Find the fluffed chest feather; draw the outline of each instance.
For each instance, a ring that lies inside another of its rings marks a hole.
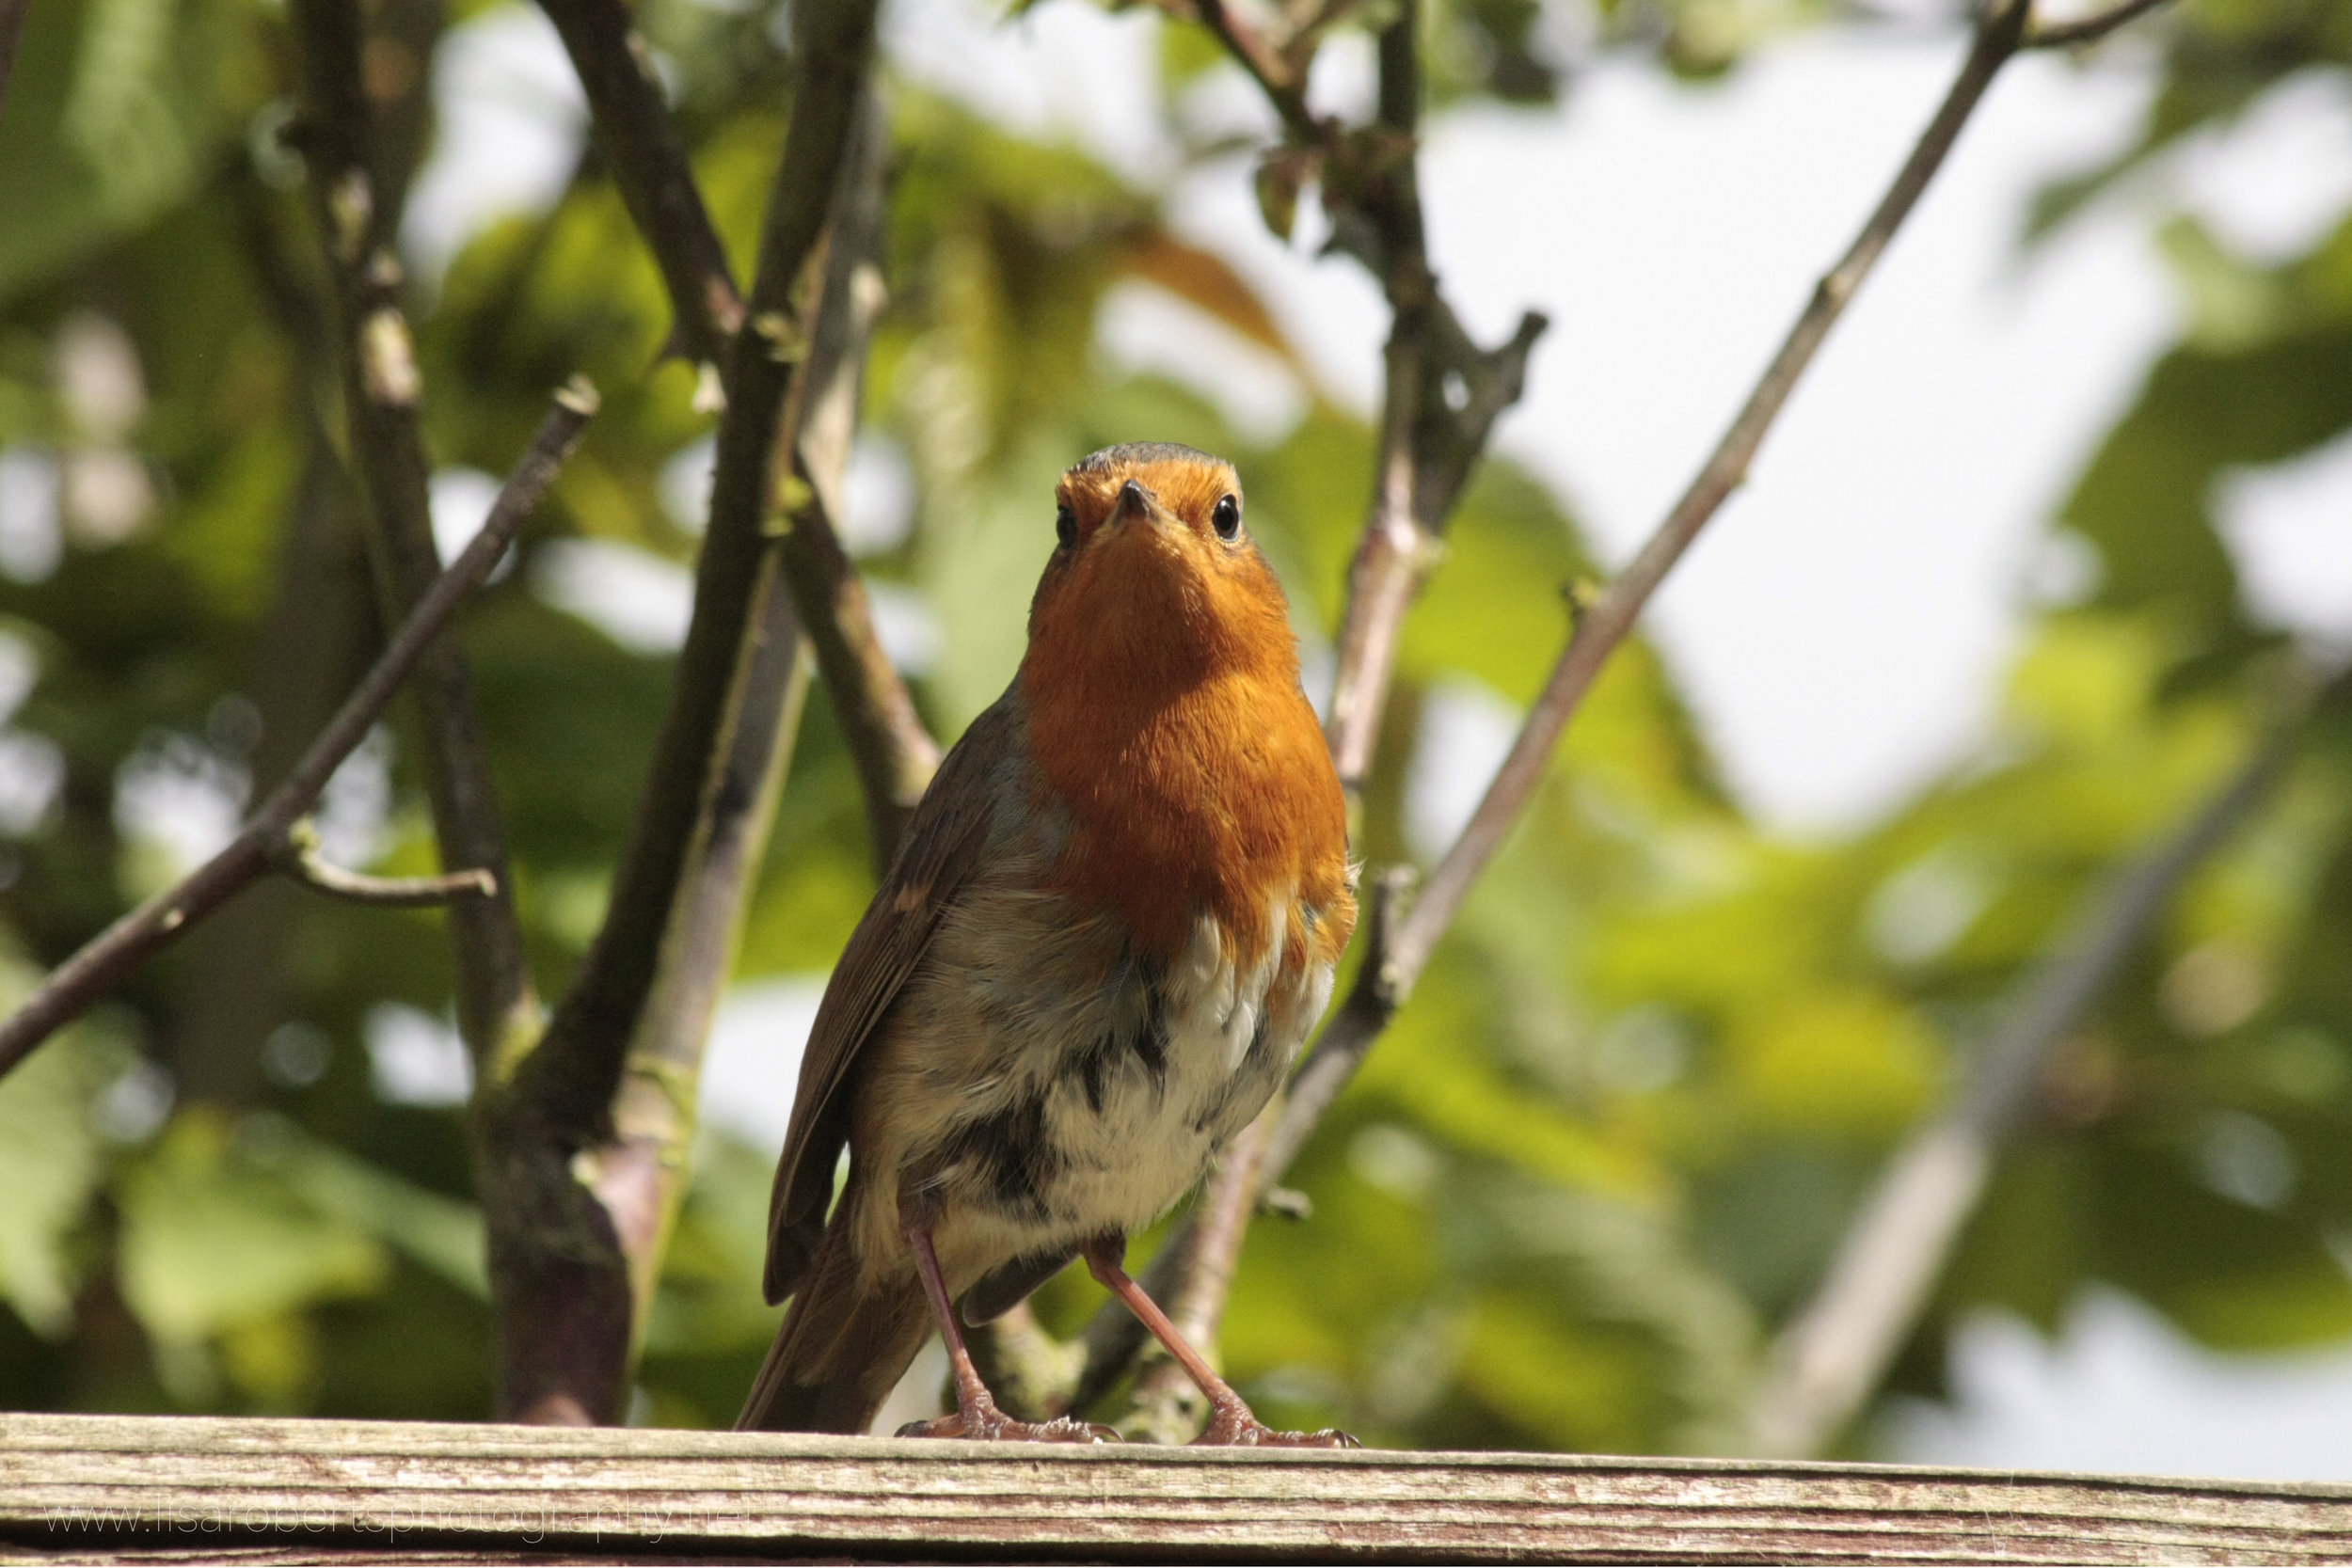
[[[937,1203],[942,1263],[963,1282],[1009,1257],[1151,1224],[1198,1180],[1217,1149],[1264,1105],[1328,998],[1333,966],[1311,937],[1326,915],[1293,895],[1267,899],[1260,931],[1232,932],[1204,915],[1175,960],[1138,958],[1105,919],[1076,916],[1065,899],[1000,887],[970,898],[941,929],[922,974],[908,987],[877,1065],[898,1149],[873,1148],[879,1169],[899,1169],[906,1196]]]

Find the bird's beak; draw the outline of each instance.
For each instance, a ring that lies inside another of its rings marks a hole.
[[[1122,484],[1111,512],[1110,520],[1114,525],[1122,525],[1132,522],[1163,520],[1164,515],[1151,492],[1135,480],[1131,479]]]

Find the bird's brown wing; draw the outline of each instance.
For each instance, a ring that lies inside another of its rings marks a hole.
[[[947,754],[914,814],[891,869],[849,942],[822,998],[801,1064],[797,1095],[774,1183],[764,1292],[771,1306],[797,1291],[804,1281],[821,1240],[839,1152],[849,1134],[852,1086],[861,1052],[927,949],[934,931],[979,861],[994,803],[994,775],[1007,765],[1018,723],[1009,693],[976,720]]]

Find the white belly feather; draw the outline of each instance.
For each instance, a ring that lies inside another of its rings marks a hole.
[[[1114,1232],[1132,1235],[1163,1214],[1200,1179],[1215,1155],[1268,1101],[1330,996],[1331,963],[1282,964],[1294,910],[1287,897],[1268,904],[1266,938],[1246,969],[1205,918],[1183,955],[1157,975],[1118,965],[1109,979],[1057,911],[1004,905],[944,933],[933,956],[946,961],[915,993],[900,1028],[945,1047],[891,1054],[930,1069],[903,1075],[890,1092],[924,1102],[894,1121],[912,1134],[896,1150],[867,1149],[882,1165],[928,1170],[920,1179],[946,1200],[935,1239],[952,1291],[1008,1260]],[[896,1208],[895,1180],[868,1220],[880,1230]],[[980,1151],[1019,1145],[1018,1169]],[[925,1160],[925,1147],[959,1151],[943,1164]],[[933,1004],[962,996],[953,1012]]]

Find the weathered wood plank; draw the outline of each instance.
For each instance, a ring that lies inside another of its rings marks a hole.
[[[1677,1561],[2352,1562],[2352,1486],[2298,1486],[1824,1465],[1496,1454],[1074,1449],[693,1433],[325,1421],[0,1415],[0,1562],[236,1560],[503,1562],[694,1560]]]

